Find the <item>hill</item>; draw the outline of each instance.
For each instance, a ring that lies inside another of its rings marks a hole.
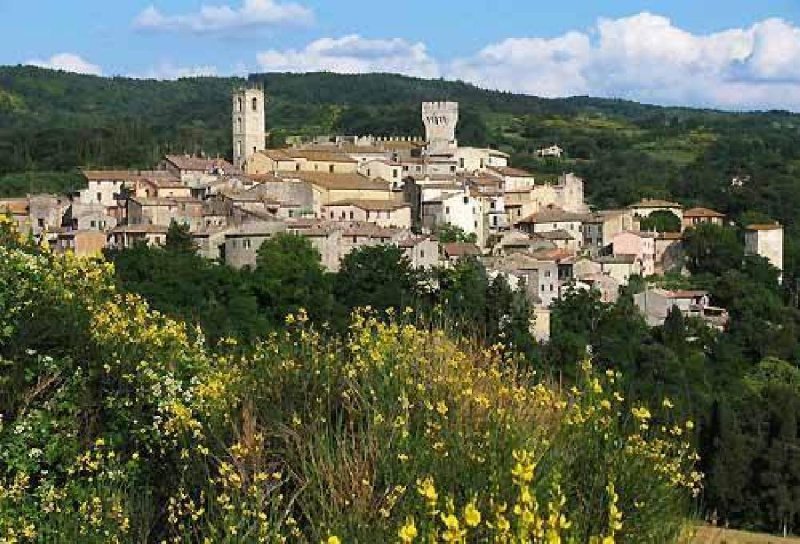
[[[421,135],[419,103],[424,100],[449,99],[461,102],[460,142],[465,145],[489,145],[512,153],[512,163],[543,175],[572,170],[586,178],[589,201],[597,207],[623,206],[643,197],[667,198],[716,208],[739,220],[774,218],[789,226],[788,274],[793,277],[796,211],[800,206],[800,116],[782,111],[739,113],[644,105],[628,101],[582,97],[550,99],[486,90],[461,82],[426,80],[387,74],[343,75],[313,72],[309,74],[253,74],[249,79],[263,83],[269,95],[268,121],[273,145],[280,145],[287,135],[336,133]],[[32,67],[0,67],[0,177],[0,196],[39,190],[62,190],[79,182],[75,176],[30,174],[30,172],[73,172],[77,166],[150,168],[165,152],[190,152],[224,156],[230,154],[230,90],[245,81],[237,78],[196,78],[166,81],[107,78],[58,72]],[[536,148],[556,142],[568,151],[564,160],[540,160],[534,155]],[[731,187],[734,176],[746,181],[743,187]]]

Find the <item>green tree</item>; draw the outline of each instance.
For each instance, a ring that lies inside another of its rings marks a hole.
[[[168,229],[164,248],[168,251],[178,253],[194,253],[196,250],[196,245],[191,234],[189,225],[185,223],[179,223],[172,220]]]
[[[262,244],[258,251],[255,268],[252,272],[251,282],[260,310],[272,325],[281,325],[289,314],[294,314],[302,309],[306,311],[311,319],[319,322],[330,320],[333,314],[333,296],[331,279],[322,266],[320,255],[307,238],[291,234],[279,233]]]
[[[465,243],[477,243],[477,235],[474,233],[467,234],[461,227],[447,223],[436,226],[435,233],[441,243],[454,243],[458,242]]]
[[[740,268],[744,254],[744,250],[735,230],[729,227],[723,227],[711,224],[702,224],[693,229],[689,229],[685,235],[684,244],[687,268],[694,274],[709,274],[715,276],[719,276],[730,270]]]
[[[670,211],[666,210],[656,210],[648,216],[642,219],[640,223],[641,230],[646,231],[656,231],[660,233],[665,232],[680,232],[682,228],[681,221],[679,217]]]
[[[401,310],[408,306],[415,307],[417,299],[419,279],[409,260],[399,247],[385,245],[363,247],[350,252],[341,262],[340,269],[335,278],[335,295],[340,304],[349,311],[358,308],[368,307],[381,311],[391,308]]]

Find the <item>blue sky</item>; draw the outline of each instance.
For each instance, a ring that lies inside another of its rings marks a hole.
[[[483,86],[546,96],[590,95],[631,98],[647,102],[721,107],[730,109],[781,108],[800,110],[800,0],[684,0],[637,2],[626,0],[560,0],[555,2],[463,0],[456,2],[409,0],[401,3],[360,0],[190,0],[108,1],[0,0],[0,64],[37,64],[81,72],[167,78],[198,74],[244,74],[254,71],[306,71],[323,69],[342,72],[388,71],[428,77],[463,79]]]

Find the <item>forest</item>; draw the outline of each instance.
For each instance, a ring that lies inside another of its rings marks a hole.
[[[323,273],[313,252],[292,238],[267,245],[256,269],[236,272],[198,260],[173,228],[170,248],[140,248],[109,256],[119,291],[140,294],[157,310],[203,328],[211,341],[230,336],[251,343],[266,330],[283,329],[286,315],[307,306],[311,323],[345,331],[353,308],[368,305],[379,310],[413,307],[422,326],[435,326],[485,345],[500,343],[557,384],[577,384],[587,352],[598,368],[621,372],[622,403],[667,403],[697,424],[689,432],[700,454],[704,485],[695,505],[698,515],[736,526],[776,532],[800,530],[800,312],[798,308],[800,277],[800,115],[779,111],[744,113],[657,107],[624,101],[587,98],[547,99],[482,90],[464,83],[422,80],[393,75],[265,74],[249,78],[263,83],[270,98],[267,121],[273,145],[280,145],[287,136],[345,133],[420,135],[419,101],[444,98],[461,102],[460,144],[496,147],[512,154],[512,165],[530,170],[542,178],[572,170],[585,178],[588,201],[595,208],[625,206],[643,197],[664,198],[689,206],[702,205],[726,213],[732,226],[696,229],[685,241],[691,277],[648,278],[667,287],[708,289],[715,304],[728,308],[732,321],[727,331],[718,334],[674,312],[663,326],[649,329],[633,309],[630,297],[646,280],[634,281],[616,304],[604,304],[592,293],[572,293],[553,307],[552,342],[537,346],[519,325],[527,308],[500,282],[490,282],[479,263],[467,262],[435,279],[441,291],[425,290],[432,280],[415,276],[394,253],[354,254],[336,276]],[[72,189],[79,183],[78,166],[150,168],[164,152],[229,154],[229,92],[244,79],[200,78],[166,82],[80,76],[27,67],[0,67],[0,195]],[[743,257],[742,225],[777,220],[786,227],[784,278],[762,260]],[[536,158],[535,149],[555,143],[567,150],[563,159]]]

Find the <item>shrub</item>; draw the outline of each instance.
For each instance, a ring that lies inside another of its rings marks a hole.
[[[495,348],[484,348],[408,324],[412,316],[375,316],[356,312],[345,336],[312,327],[303,312],[287,318],[286,329],[249,346],[226,340],[212,351],[199,332],[150,310],[139,297],[116,293],[109,264],[54,256],[28,247],[0,248],[0,377],[7,391],[0,406],[0,538],[8,541],[115,542],[168,541],[178,542],[327,541],[488,541],[667,542],[678,537],[686,513],[687,499],[699,484],[685,426],[637,405],[631,410],[616,390],[618,374],[597,375],[587,361],[579,388],[562,392]],[[30,335],[34,322],[38,331],[60,330],[46,342]]]

